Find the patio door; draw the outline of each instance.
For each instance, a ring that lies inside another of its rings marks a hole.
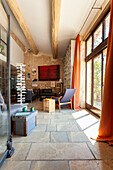
[[[6,158],[7,157],[11,157],[12,153],[13,155],[14,149],[12,148],[12,144],[11,127],[10,108],[10,79],[11,81],[10,74],[10,16],[8,12],[7,13],[7,9],[5,6],[3,2],[2,1],[3,6],[8,18],[8,30],[5,30],[0,24],[0,167],[1,167],[3,163]]]
[[[95,58],[94,57],[93,64],[93,107],[97,108],[97,109],[101,110],[101,100],[102,94],[101,96],[102,92],[101,90],[102,84],[102,79],[101,81],[102,77],[102,54],[100,54],[100,55]]]
[[[101,113],[101,109],[102,99],[104,84],[105,73],[106,61],[107,48],[105,49],[99,54],[95,57],[87,62],[87,83],[86,90],[87,88],[86,101],[86,107],[95,113],[100,115]]]

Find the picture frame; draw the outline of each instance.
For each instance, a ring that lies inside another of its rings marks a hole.
[[[35,68],[32,69],[32,74],[33,76],[36,75],[37,72]]]

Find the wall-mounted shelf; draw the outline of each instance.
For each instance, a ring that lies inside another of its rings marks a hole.
[[[17,102],[21,104],[25,102],[25,95],[26,91],[25,80],[25,65],[21,63],[18,63],[17,66],[17,87],[16,85],[17,91]]]

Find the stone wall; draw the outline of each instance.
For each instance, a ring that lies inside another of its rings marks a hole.
[[[24,62],[26,66],[26,75],[27,76],[28,73],[30,73],[30,79],[29,79],[26,77],[26,87],[28,89],[33,89],[34,87],[32,81],[33,79],[37,79],[38,80],[37,83],[36,82],[38,88],[43,89],[47,88],[51,88],[51,81],[39,81],[38,76],[38,66],[51,65],[60,65],[60,79],[64,78],[63,77],[63,63],[61,58],[55,59],[53,59],[52,55],[49,55],[41,53],[37,55],[32,55],[34,54],[30,52],[26,52],[28,53],[25,53],[24,58]],[[32,69],[36,69],[36,75],[32,75]],[[53,92],[56,92],[56,88],[57,87],[53,88],[55,87],[52,87]],[[55,85],[57,82],[59,81],[55,81]]]
[[[64,83],[64,89],[66,89],[70,88],[71,74],[71,45],[70,43],[65,56],[63,69],[64,73],[63,81]]]
[[[74,56],[75,44],[75,40],[71,40],[71,41],[67,49],[66,54],[64,60],[63,71],[64,75],[63,73],[64,77],[63,78],[64,86],[64,90],[67,89],[71,88],[72,80],[72,76],[73,66]]]
[[[66,53],[64,60],[63,70],[64,72],[64,79],[63,77],[64,83],[64,90],[68,88],[71,88],[72,83],[72,79],[73,65],[74,60],[75,44],[75,40],[71,40],[71,42],[68,47]],[[85,42],[83,41],[81,41],[81,66],[80,81],[80,106],[81,108],[85,108]]]

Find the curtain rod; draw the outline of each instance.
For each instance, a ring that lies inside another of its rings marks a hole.
[[[93,9],[100,9],[101,10],[103,8],[98,8],[94,7],[97,1],[98,0],[94,0],[96,1],[94,2],[92,7],[88,14],[88,15],[85,20],[78,34],[80,34],[80,33],[82,30],[88,19]]]

